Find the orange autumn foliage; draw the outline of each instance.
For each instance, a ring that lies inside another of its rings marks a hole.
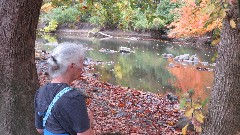
[[[45,12],[48,13],[50,11],[54,8],[56,8],[51,4],[53,3],[48,3],[44,4],[41,8],[41,12]]]
[[[211,2],[210,0],[202,0],[202,2],[198,6],[196,5],[194,0],[183,0],[185,4],[185,5],[180,8],[178,12],[181,16],[178,20],[174,22],[169,25],[169,28],[173,28],[171,32],[169,34],[170,37],[180,37],[197,36],[202,35],[206,33],[211,31],[216,28],[220,28],[222,24],[222,20],[221,17],[217,18],[209,23],[208,22],[211,17],[210,15],[217,10],[218,10]]]

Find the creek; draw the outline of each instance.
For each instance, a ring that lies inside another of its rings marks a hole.
[[[45,35],[36,39],[36,48],[42,50],[51,51],[57,44],[65,42],[72,42],[78,44],[82,44],[88,48],[87,55],[88,59],[93,61],[98,62],[94,72],[98,76],[100,80],[116,85],[133,88],[140,90],[148,91],[162,95],[170,92],[180,96],[192,89],[195,91],[194,96],[203,99],[208,97],[212,88],[214,76],[213,72],[215,59],[217,55],[216,49],[209,47],[195,47],[192,45],[162,41],[144,40],[140,40],[133,38],[126,39],[120,38],[119,39],[113,38],[107,38],[103,39],[72,36],[56,36]],[[196,55],[199,62],[191,62],[173,59],[177,56],[183,55],[184,54],[189,54],[189,56]],[[122,47],[126,47],[131,49],[131,53],[120,53],[119,50]],[[166,58],[162,56],[164,54],[171,54],[172,58]]]

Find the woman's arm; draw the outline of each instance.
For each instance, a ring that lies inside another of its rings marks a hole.
[[[88,116],[90,120],[90,127],[93,128],[93,112],[88,108],[87,107],[88,112]]]
[[[77,133],[77,135],[93,135],[94,133],[92,129],[93,125],[93,112],[88,108],[87,107],[88,116],[90,120],[90,128],[84,132],[80,133]]]
[[[94,135],[92,128],[89,128],[89,129],[81,133],[77,133],[77,135]]]
[[[43,131],[45,130],[41,129],[35,129],[41,134],[43,134]]]

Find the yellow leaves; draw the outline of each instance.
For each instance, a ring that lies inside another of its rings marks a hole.
[[[46,27],[45,26],[43,30],[45,31],[43,32],[51,32],[56,31],[57,25],[58,27],[58,22],[56,20],[52,20],[48,23],[50,24]]]
[[[122,79],[123,74],[122,73],[122,68],[120,64],[116,64],[114,67],[115,75],[118,79]]]
[[[182,129],[182,134],[185,135],[187,134],[187,128],[189,124],[188,124],[183,128]]]
[[[185,135],[187,134],[187,126],[188,128],[189,124],[192,124],[194,126],[194,130],[199,133],[202,132],[202,128],[201,126],[204,122],[204,117],[201,110],[202,109],[202,105],[200,101],[196,101],[196,102],[191,101],[190,105],[185,106],[187,109],[184,114],[185,118],[186,116],[187,118],[190,122],[188,122],[188,124],[182,128],[182,134]]]
[[[127,21],[129,21],[130,20],[130,16],[126,16],[125,19]]]
[[[174,124],[174,122],[172,121],[167,121],[167,123],[168,125],[173,126]]]
[[[220,38],[218,38],[214,40],[210,43],[213,45],[215,45],[219,43],[220,42]]]
[[[223,19],[226,15],[226,9],[222,9],[224,10],[220,10],[220,15]]]
[[[47,34],[43,35],[43,38],[49,42],[50,43],[56,43],[57,42],[57,38],[55,36]]]
[[[202,107],[202,105],[198,103],[196,104],[194,104],[194,108],[195,110],[203,108]]]
[[[208,11],[205,13],[209,13],[207,14],[211,13],[216,9],[215,4],[211,3],[207,6],[206,5],[205,11]]]
[[[194,115],[197,121],[201,123],[204,123],[204,117],[201,111],[197,111],[197,109],[194,113]]]
[[[202,131],[202,127],[200,126],[195,126],[195,131],[199,133],[203,132]]]
[[[185,112],[184,116],[189,117],[187,118],[191,118],[193,114],[194,110],[192,107],[191,109]]]
[[[206,29],[208,32],[212,31],[214,29],[223,27],[222,26],[222,20],[223,19],[219,18],[215,20],[209,24],[208,25]]]
[[[184,115],[185,116],[189,118],[194,118],[192,117],[196,118],[197,121],[201,123],[203,123],[204,116],[203,115],[201,111],[202,105],[200,104],[194,104],[191,108],[186,111]]]
[[[45,4],[41,7],[41,11],[44,12],[48,13],[48,12],[54,8],[54,7],[51,3],[47,3]]]
[[[230,23],[231,28],[235,29],[236,28],[236,24],[234,20],[232,19],[231,18]]]
[[[94,7],[97,9],[100,9],[100,5],[98,3],[94,3]]]

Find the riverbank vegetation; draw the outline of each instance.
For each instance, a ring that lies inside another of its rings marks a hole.
[[[221,1],[201,0],[194,1],[192,0],[164,0],[160,1],[156,0],[148,0],[144,1],[132,0],[103,0],[99,1],[77,0],[68,1],[58,0],[45,0],[41,10],[40,23],[42,27],[41,31],[48,32],[53,32],[58,29],[65,28],[78,29],[83,28],[83,24],[88,24],[93,25],[99,29],[97,30],[111,30],[120,29],[126,31],[150,32],[152,37],[157,38],[161,37],[162,35],[166,35],[171,38],[194,37],[202,36],[207,34],[211,40],[211,44],[215,44],[219,43],[220,29],[222,25],[222,20],[226,13],[227,5],[220,2]]]

